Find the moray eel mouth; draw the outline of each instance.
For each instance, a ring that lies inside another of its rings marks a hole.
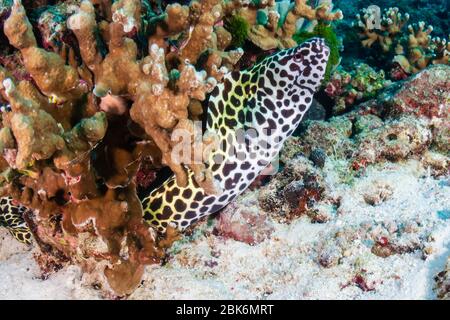
[[[272,161],[278,154],[287,138],[292,135],[310,106],[315,92],[319,87],[324,76],[330,51],[323,39],[314,38],[294,48],[283,50],[268,57],[247,70],[233,72],[226,75],[223,82],[217,86],[211,94],[209,100],[206,124],[206,130],[214,133],[219,139],[219,148],[211,153],[207,165],[221,191],[218,195],[209,195],[196,183],[193,172],[188,170],[189,181],[186,187],[178,186],[174,176],[169,177],[162,185],[141,198],[144,219],[159,232],[165,232],[166,228],[170,225],[182,231],[202,218],[220,210],[242,193]],[[24,221],[22,215],[25,210],[11,202],[11,198],[2,198],[0,208],[0,224],[8,228],[19,241],[29,243],[31,239],[31,234]],[[243,141],[238,141],[237,134],[241,129],[245,132]],[[223,160],[217,162],[217,157]]]

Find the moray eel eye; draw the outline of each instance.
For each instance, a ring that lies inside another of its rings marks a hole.
[[[302,53],[300,52],[298,52],[294,55],[293,60],[296,62],[302,62],[304,57]]]

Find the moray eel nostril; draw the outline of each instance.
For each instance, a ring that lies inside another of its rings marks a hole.
[[[322,39],[314,38],[294,48],[281,51],[266,58],[248,70],[229,73],[213,92],[210,97],[207,118],[207,130],[217,135],[220,141],[218,150],[211,153],[207,166],[223,193],[218,195],[208,195],[195,183],[193,172],[189,171],[189,182],[186,188],[178,186],[173,175],[158,188],[141,199],[145,221],[163,233],[170,224],[181,230],[196,222],[203,217],[216,212],[223,208],[247,188],[278,154],[284,142],[296,129],[312,102],[313,96],[323,79],[330,50]],[[0,223],[8,228],[13,235],[20,241],[27,243],[31,240],[31,233],[26,226],[19,207],[12,204],[10,198],[3,198],[0,214]],[[240,142],[238,138],[241,132],[244,139]],[[217,163],[213,160],[218,158],[225,160]]]

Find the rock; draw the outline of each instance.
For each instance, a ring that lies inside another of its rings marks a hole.
[[[329,268],[337,265],[342,256],[340,250],[337,246],[332,245],[326,247],[319,251],[318,262],[322,267]]]
[[[372,247],[371,251],[373,254],[379,257],[386,258],[396,253],[394,248],[390,245],[388,244],[384,245],[379,243],[377,243]]]
[[[449,173],[450,161],[449,157],[447,157],[439,153],[434,152],[430,151],[426,151],[422,157],[421,161],[425,168],[429,168],[430,172],[433,176],[438,176],[445,175]]]
[[[271,180],[268,185],[261,188],[259,195],[259,204],[264,210],[277,216],[282,216],[286,218],[307,214],[312,210],[314,206],[323,196],[325,189],[325,184],[320,171],[315,168],[309,160],[304,157],[300,156],[288,162],[286,167]]]
[[[356,160],[363,160],[367,163],[376,163],[384,160],[393,161],[403,160],[413,155],[422,154],[428,147],[431,141],[432,135],[426,121],[411,116],[407,117],[403,117],[397,120],[390,119],[384,123],[384,125],[374,130],[368,130],[355,137],[357,145],[355,156]]]
[[[297,140],[299,144],[297,147],[297,153],[302,153],[308,155],[315,149],[320,148],[327,156],[336,155],[340,157],[344,157],[351,152],[352,147],[352,142],[349,138],[352,134],[352,128],[353,126],[351,120],[346,117],[334,117],[327,121],[307,121],[302,124],[303,130]],[[294,153],[292,149],[290,153]]]
[[[326,117],[326,110],[318,101],[314,99],[310,107],[307,111],[303,118],[303,121],[308,120],[324,120]]]
[[[450,300],[450,259],[448,259],[445,269],[436,275],[435,279],[434,279],[436,283],[434,289],[438,298],[438,299],[445,300]]]
[[[283,191],[284,199],[288,204],[291,207],[295,208],[298,204],[299,199],[304,191],[305,187],[304,183],[301,181],[293,181],[287,185]]]
[[[327,156],[323,149],[319,148],[314,148],[311,152],[309,158],[314,164],[316,166],[320,168],[323,168],[325,164]]]
[[[373,184],[364,192],[363,197],[366,203],[373,206],[379,205],[381,203],[385,201],[391,197],[393,193],[392,187],[390,185],[382,183],[383,182],[376,182]]]
[[[417,74],[413,77],[406,80],[400,85],[393,86],[381,94],[378,99],[378,104],[386,107],[389,116],[393,117],[397,117],[401,115],[408,114],[416,116],[423,116],[429,118],[434,118],[434,117],[446,119],[450,116],[450,66],[444,65],[433,65]]]
[[[450,155],[450,121],[447,119],[440,119],[433,121],[432,126],[433,141],[432,142],[432,148],[444,154]]]
[[[269,237],[275,229],[266,214],[254,206],[249,206],[244,203],[233,202],[222,211],[217,222],[215,229],[218,235],[238,241],[253,245],[260,243]]]
[[[314,209],[309,211],[308,213],[308,217],[310,218],[312,223],[325,223],[329,221],[332,217],[331,213],[329,208],[325,208],[319,204]]]
[[[380,118],[376,116],[371,114],[366,114],[368,115],[360,115],[356,116],[354,124],[354,131],[357,135],[365,131],[370,131],[378,128],[382,126],[383,126],[383,122]]]

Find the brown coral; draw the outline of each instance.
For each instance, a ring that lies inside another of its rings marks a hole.
[[[338,10],[332,11],[332,3],[327,1],[321,2],[315,7],[309,4],[307,0],[296,0],[294,4],[287,14],[280,28],[278,27],[280,16],[275,7],[275,2],[271,1],[261,1],[259,6],[254,7],[250,6],[237,12],[252,24],[249,34],[249,39],[256,45],[264,50],[268,50],[276,48],[289,48],[298,44],[291,38],[298,30],[297,24],[300,19],[306,19],[313,24],[338,20],[343,18],[342,11]],[[262,10],[267,17],[268,22],[264,25],[255,22],[258,10]]]
[[[433,30],[433,26],[426,26],[424,21],[422,21],[417,24],[411,25],[408,26],[408,33],[407,40],[404,41],[404,45],[398,44],[395,50],[397,55],[394,58],[393,62],[399,65],[406,73],[411,74],[416,73],[424,69],[431,64],[450,64],[450,48],[449,41],[438,37],[432,39],[431,34]]]
[[[64,38],[62,34],[52,34],[54,30],[36,28],[43,33],[45,50],[39,47],[30,22],[20,0],[16,0],[4,28],[8,40],[17,51],[13,54],[14,64],[2,59],[0,70],[0,95],[12,108],[2,114],[2,126],[0,130],[0,150],[2,154],[1,196],[11,196],[23,205],[35,210],[27,216],[27,221],[46,255],[50,254],[60,258],[61,264],[69,261],[80,264],[99,282],[119,295],[130,293],[139,283],[145,264],[158,263],[177,235],[171,232],[161,240],[142,219],[142,208],[136,193],[135,180],[144,160],[150,163],[153,170],[167,164],[174,172],[181,186],[187,181],[186,165],[191,168],[199,185],[209,193],[217,192],[211,176],[203,162],[203,158],[176,162],[171,154],[176,143],[176,131],[183,130],[192,138],[188,145],[193,150],[203,144],[207,147],[214,143],[213,137],[197,138],[192,120],[199,120],[202,113],[201,101],[234,66],[243,53],[241,49],[229,50],[231,34],[218,24],[228,13],[225,2],[218,0],[193,1],[189,6],[169,5],[161,15],[150,19],[141,19],[144,11],[140,1],[133,0],[73,2],[70,10],[62,4],[57,7],[61,13],[63,30],[76,38],[58,45],[48,43],[52,37]],[[145,49],[134,39],[138,36],[148,35],[149,46]],[[45,20],[53,16],[45,11]],[[54,261],[40,257],[40,261]],[[108,47],[106,53],[102,43]]]
[[[219,32],[216,36],[214,26],[222,15],[222,7],[219,0],[206,0],[201,2],[193,2],[189,8],[177,5],[169,5],[164,15],[158,20],[149,38],[149,55],[138,61],[137,43],[125,36],[135,28],[140,29],[137,17],[140,7],[135,1],[117,1],[112,7],[112,23],[103,22],[102,27],[109,32],[109,53],[102,59],[94,42],[94,31],[96,26],[93,5],[86,1],[81,4],[80,11],[69,19],[69,25],[82,44],[80,50],[84,62],[93,73],[95,86],[93,93],[100,97],[111,96],[127,96],[133,103],[130,112],[131,118],[143,127],[148,136],[153,139],[162,152],[163,163],[169,166],[176,175],[179,185],[185,185],[187,181],[187,173],[182,165],[173,161],[171,153],[172,149],[171,134],[179,122],[188,118],[189,107],[196,101],[204,100],[207,93],[215,87],[216,81],[221,79],[226,71],[221,69],[223,64],[231,65],[237,61],[242,53],[236,55],[233,51],[228,54],[223,51],[229,43],[223,29],[218,28]],[[179,34],[189,28],[190,23],[189,37],[177,53],[170,52],[164,38]],[[199,56],[209,49],[212,58],[208,59],[206,69],[209,73],[197,71],[191,63],[197,62]],[[173,87],[169,87],[169,75],[166,60],[177,66],[172,72],[179,73]],[[211,181],[207,184],[212,185]]]
[[[416,24],[408,25],[407,30],[403,30],[409,18],[409,13],[402,14],[398,8],[387,8],[380,17],[379,7],[372,6],[362,10],[362,12],[356,16],[357,20],[355,24],[358,30],[361,39],[361,43],[364,47],[371,48],[376,44],[381,48],[382,54],[389,56],[394,55],[392,62],[391,77],[396,80],[401,80],[412,74],[416,73],[426,68],[431,64],[450,64],[450,45],[448,39],[430,36],[433,30],[432,26],[427,26],[425,22],[421,21]]]
[[[356,26],[358,27],[363,47],[364,46],[369,48],[376,43],[381,46],[382,50],[385,52],[389,52],[392,48],[395,42],[397,36],[409,19],[409,14],[402,15],[402,14],[397,7],[385,9],[383,15],[379,17],[375,7],[370,7],[362,10],[362,12],[356,16],[357,20]]]

